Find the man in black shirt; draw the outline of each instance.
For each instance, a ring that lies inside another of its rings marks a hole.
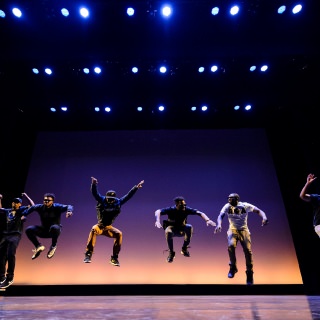
[[[175,206],[165,208],[156,210],[155,213],[156,220],[155,225],[157,228],[161,228],[165,229],[165,235],[168,247],[169,254],[167,258],[167,263],[172,263],[175,256],[175,253],[173,247],[173,237],[184,237],[184,241],[182,246],[181,253],[186,257],[190,257],[190,254],[188,250],[193,231],[193,228],[191,224],[187,224],[187,217],[190,215],[196,215],[202,217],[206,222],[207,226],[216,226],[215,222],[209,219],[206,214],[196,209],[191,208],[187,207],[185,199],[180,196],[175,198],[174,197]],[[169,220],[163,220],[163,227],[161,224],[160,217],[160,216],[167,215]]]
[[[7,209],[2,208],[2,195],[0,195],[0,211],[1,221],[3,221],[2,232],[0,236],[0,288],[4,289],[8,287],[13,283],[14,279],[14,273],[16,261],[16,251],[22,236],[24,220],[23,212],[29,207],[35,203],[31,200],[26,193],[22,193],[22,196],[26,197],[29,202],[29,206],[22,206],[22,198],[14,198],[12,201],[12,207]]]
[[[26,228],[26,234],[30,241],[34,244],[35,248],[33,251],[32,260],[36,259],[46,248],[39,242],[38,237],[43,238],[51,238],[51,245],[49,250],[47,254],[47,258],[50,259],[54,256],[57,246],[58,237],[59,237],[62,230],[61,219],[61,214],[66,212],[66,218],[72,217],[73,213],[73,206],[58,203],[54,203],[55,198],[55,194],[51,193],[45,193],[44,196],[43,204],[36,204],[32,206],[23,213],[26,216],[35,211],[39,213],[41,225],[36,225],[30,226]]]
[[[106,196],[102,196],[99,192],[97,187],[98,181],[95,177],[91,177],[91,191],[93,196],[97,202],[96,206],[98,223],[92,227],[88,238],[85,255],[83,262],[90,263],[94,249],[95,244],[97,235],[103,235],[110,238],[114,239],[113,251],[113,255],[111,257],[110,263],[115,266],[121,266],[118,260],[118,256],[121,249],[122,241],[122,233],[119,229],[115,228],[112,224],[117,217],[121,211],[121,206],[129,200],[135,194],[138,189],[142,187],[144,180],[141,181],[130,190],[127,194],[120,198],[116,198],[116,192],[112,190],[107,191]]]

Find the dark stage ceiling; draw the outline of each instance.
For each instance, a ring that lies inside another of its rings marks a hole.
[[[270,123],[278,119],[299,119],[301,115],[309,117],[319,104],[318,82],[319,62],[320,17],[318,1],[302,0],[302,11],[295,15],[291,12],[295,1],[262,0],[238,1],[240,9],[238,16],[230,16],[228,11],[235,2],[227,1],[178,0],[167,2],[172,5],[174,15],[164,20],[160,12],[162,1],[101,1],[91,0],[87,2],[69,1],[33,1],[21,1],[22,16],[20,20],[11,15],[12,1],[0,1],[0,10],[6,11],[6,18],[0,18],[0,62],[1,118],[17,117],[23,120],[33,122],[41,128],[81,128],[85,129],[108,128],[199,127],[232,126],[238,123],[248,126]],[[85,20],[78,15],[79,5],[87,5],[91,15]],[[82,73],[84,67],[92,68],[98,65],[103,69],[100,75]],[[254,64],[259,68],[264,64],[269,64],[268,72],[250,72],[249,67]],[[128,17],[124,9],[129,5],[135,8],[135,16]],[[111,106],[111,113],[93,111],[97,107]],[[168,74],[160,74],[158,69],[162,63],[168,67]],[[49,77],[42,72],[47,65],[53,69],[53,74]],[[60,11],[62,7],[69,8],[70,17],[63,17]],[[282,14],[277,14],[277,8],[284,3],[288,9]],[[215,6],[221,7],[217,16],[211,15],[211,9]],[[219,67],[216,73],[209,72],[211,63]],[[250,113],[242,109],[247,104],[253,105]],[[162,103],[166,109],[162,114],[156,109]],[[203,105],[207,105],[209,109],[205,113],[198,109]],[[131,72],[133,65],[140,69],[136,75]],[[40,70],[38,75],[31,73],[34,66]],[[197,73],[200,66],[205,67],[205,73]],[[68,113],[60,110],[62,105],[68,107]],[[58,108],[55,114],[49,111],[50,107]],[[138,106],[144,107],[141,112],[136,111]],[[238,103],[240,110],[232,110]],[[192,106],[196,107],[197,111],[191,111]]]

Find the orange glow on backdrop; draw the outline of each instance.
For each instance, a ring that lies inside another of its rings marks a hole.
[[[63,132],[47,132],[39,133],[31,162],[25,190],[36,203],[41,203],[44,192],[54,192],[58,203],[74,205],[74,216],[68,220],[62,215],[63,230],[58,241],[58,248],[54,257],[50,260],[45,257],[51,239],[42,239],[46,249],[35,261],[31,260],[33,246],[24,233],[18,249],[14,284],[33,285],[46,284],[245,284],[245,265],[241,245],[237,247],[238,267],[239,271],[233,279],[226,278],[229,271],[226,234],[228,223],[224,218],[222,233],[213,234],[214,228],[208,227],[200,217],[191,216],[187,222],[195,226],[190,248],[191,258],[186,258],[180,254],[183,238],[174,238],[176,257],[172,264],[166,263],[167,249],[163,230],[154,227],[154,210],[173,205],[173,197],[183,195],[190,207],[199,209],[215,221],[230,192],[240,193],[241,200],[254,204],[266,212],[270,222],[269,226],[261,227],[261,218],[253,212],[249,214],[248,224],[252,235],[252,246],[254,262],[254,278],[256,284],[303,284],[278,183],[264,130],[256,129],[238,129],[240,130],[157,131]],[[91,175],[97,178],[99,191],[102,195],[109,189],[115,189],[119,197],[125,195],[132,186],[144,179],[145,183],[132,199],[123,205],[121,213],[113,225],[123,231],[123,246],[119,256],[120,268],[109,264],[113,241],[102,236],[98,237],[91,264],[82,263],[89,230],[96,222],[95,201],[90,192]],[[39,223],[38,213],[34,212],[28,218],[24,227]]]

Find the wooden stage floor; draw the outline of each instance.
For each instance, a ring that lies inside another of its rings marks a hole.
[[[72,319],[129,319],[149,320],[164,319],[201,319],[205,320],[212,319],[231,320],[246,319],[261,320],[265,319],[276,320],[309,320],[320,319],[320,296],[291,295],[287,296],[268,295],[250,296],[245,295],[237,296],[209,296],[204,296],[29,296],[25,297],[7,296],[0,297],[0,319],[29,320],[39,319],[43,320]]]
[[[0,293],[0,319],[28,320],[89,319],[136,319],[143,320],[170,319],[175,320],[188,319],[255,320],[269,319],[274,320],[320,320],[320,295],[311,295],[305,294],[302,286],[187,286],[142,286],[136,285],[130,286],[19,286],[13,285]]]

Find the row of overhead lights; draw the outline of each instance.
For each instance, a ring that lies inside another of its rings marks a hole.
[[[159,10],[164,18],[168,18],[173,14],[174,6],[164,5]],[[90,10],[86,7],[79,7],[79,13],[81,17],[86,19],[90,17]],[[23,14],[23,10],[17,7],[15,7],[10,10],[14,16],[18,18],[22,18]],[[238,14],[241,10],[241,6],[236,5],[229,8],[229,14],[234,16]],[[302,4],[297,4],[292,7],[291,11],[294,15],[302,11]],[[134,7],[126,7],[126,14],[131,17],[135,15],[135,11],[136,11]],[[286,5],[282,5],[276,8],[278,14],[282,14],[287,11]],[[217,5],[211,9],[211,13],[214,17],[220,13],[220,9]],[[67,17],[70,15],[70,11],[64,7],[60,9],[60,11],[62,16]],[[6,18],[6,11],[0,8],[0,18]],[[158,10],[151,9],[146,11],[154,16]]]
[[[217,65],[213,65],[209,68],[210,72],[214,73],[219,71],[219,69],[223,69],[224,71],[224,68],[219,68]],[[166,74],[166,73],[171,70],[169,69],[165,66],[161,66],[158,70],[161,74]],[[98,75],[102,73],[102,69],[99,67],[95,67],[91,70],[94,71],[92,72]],[[44,73],[50,76],[51,75],[53,74],[53,69],[51,68],[44,68]],[[265,72],[269,69],[268,65],[263,65],[259,68],[261,72]],[[253,72],[259,69],[256,65],[255,65],[253,65],[249,67],[249,71]],[[137,67],[133,67],[132,66],[131,71],[133,74],[137,74],[139,72],[139,68]],[[85,74],[89,74],[90,72],[90,68],[83,68],[82,70],[80,69],[77,71],[81,71]],[[40,72],[39,68],[34,68],[33,67],[32,72],[37,75],[41,73]],[[206,68],[202,66],[198,68],[198,72],[201,73],[205,72]]]
[[[189,109],[193,112],[195,112],[198,110],[202,111],[200,112],[205,112],[209,110],[209,108],[207,105],[203,105],[199,107],[193,106]],[[236,111],[238,111],[242,109],[246,111],[250,111],[253,107],[249,104],[247,104],[242,107],[240,105],[236,105],[232,108]],[[111,113],[113,109],[109,106],[107,106],[103,108],[99,107],[95,107],[94,110],[96,112],[100,112]],[[61,109],[54,107],[50,107],[50,111],[54,113],[59,111],[64,112],[68,112],[69,110],[67,106],[63,106],[59,108]],[[156,108],[160,112],[165,112],[166,110],[165,105],[161,105]],[[145,109],[139,105],[136,110],[138,111],[136,112],[141,112]]]

